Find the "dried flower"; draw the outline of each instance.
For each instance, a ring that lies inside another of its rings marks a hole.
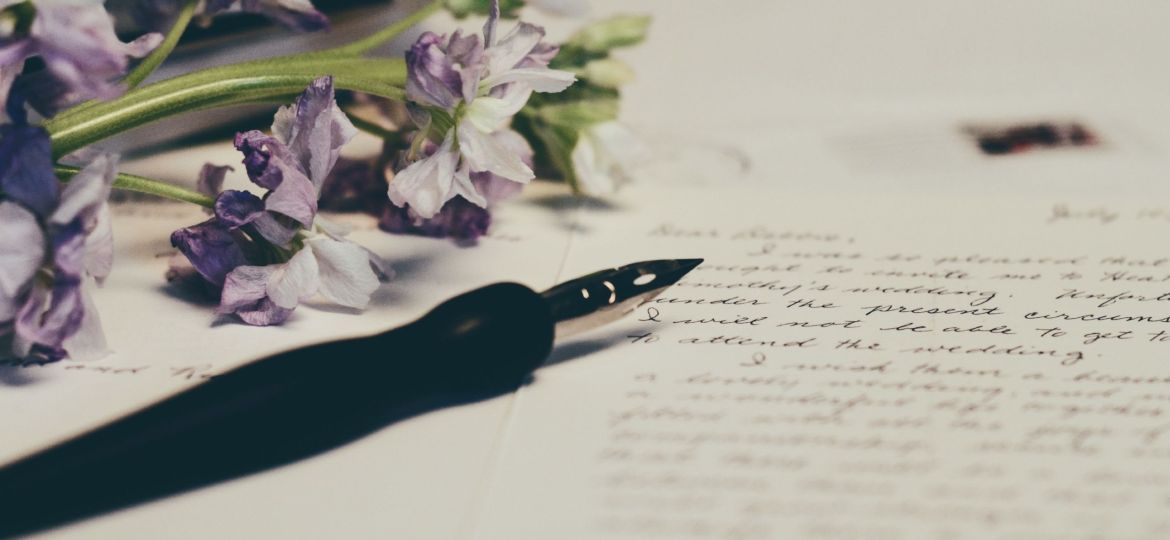
[[[81,0],[66,2],[47,0],[0,0],[0,72],[0,97],[4,97],[11,82],[27,58],[38,57],[44,62],[46,70],[61,87],[55,94],[56,105],[92,98],[109,99],[121,93],[121,87],[113,80],[125,73],[129,58],[142,58],[161,42],[162,36],[154,33],[146,34],[129,43],[122,43],[115,34],[113,23],[100,0]]]
[[[0,220],[5,232],[0,238],[0,337],[11,337],[12,352],[20,357],[36,356],[49,360],[58,360],[68,355],[78,358],[93,358],[105,354],[105,342],[98,317],[85,289],[88,276],[101,281],[109,274],[113,257],[112,233],[106,200],[116,171],[116,158],[100,154],[62,187],[53,172],[48,135],[43,129],[25,124],[22,111],[10,107],[10,114],[17,122],[0,127],[0,161],[4,166],[0,173]]]
[[[328,27],[328,18],[316,9],[310,0],[206,0],[204,13],[210,15],[222,12],[231,12],[236,11],[262,14],[275,20],[294,30],[303,31],[315,31],[324,29]]]
[[[414,161],[398,172],[390,183],[388,193],[390,200],[398,206],[407,206],[424,220],[434,217],[447,201],[457,196],[484,208],[488,202],[472,182],[471,173],[489,173],[504,179],[522,184],[533,178],[532,170],[516,153],[501,145],[492,134],[505,128],[534,92],[560,92],[576,80],[572,73],[549,69],[548,64],[556,53],[556,47],[543,43],[544,30],[539,27],[521,22],[507,35],[497,40],[498,6],[494,9],[485,27],[483,43],[477,35],[464,36],[458,31],[447,40],[430,32],[423,34],[407,53],[408,74],[407,97],[414,105],[414,120],[421,130],[407,161]],[[437,150],[419,159],[419,149],[426,140],[436,144]]]
[[[343,238],[344,232],[317,218],[317,201],[323,182],[338,159],[340,149],[356,132],[335,102],[331,77],[322,77],[311,84],[293,106],[280,109],[275,116],[272,136],[254,130],[236,136],[236,146],[244,155],[244,165],[252,182],[268,190],[263,199],[247,191],[227,190],[217,195],[212,219],[172,233],[172,242],[208,282],[222,287],[219,312],[234,314],[250,325],[282,324],[300,302],[318,294],[339,305],[364,309],[381,278],[389,273],[381,259],[367,250]],[[205,166],[199,184],[215,188],[223,169]]]
[[[240,12],[261,14],[270,18],[293,30],[305,32],[322,30],[329,27],[329,19],[314,7],[310,0],[205,0],[198,12],[203,16],[204,22],[209,22],[210,17],[222,13]],[[139,7],[134,15],[142,24],[153,27],[161,27],[181,8],[182,0],[138,0]]]

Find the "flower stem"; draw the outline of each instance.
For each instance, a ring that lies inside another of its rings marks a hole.
[[[212,197],[158,180],[130,174],[119,173],[112,184],[114,188],[124,190],[150,194],[178,201],[191,203],[213,209],[215,201]],[[58,165],[53,167],[57,176],[66,182],[79,172],[79,168]]]
[[[161,44],[157,47],[126,76],[123,81],[127,88],[134,88],[146,79],[170,54],[174,49],[193,17],[200,0],[186,0],[174,23]]]
[[[446,0],[432,0],[431,2],[405,18],[390,25],[371,35],[345,45],[315,53],[319,55],[340,56],[350,56],[361,55],[390,40],[443,8]]]
[[[51,135],[54,156],[59,157],[111,136],[160,119],[186,112],[246,103],[282,102],[298,94],[315,79],[324,74],[333,74],[336,88],[360,91],[396,100],[403,99],[402,85],[405,80],[405,67],[403,61],[353,58],[328,59],[324,58],[302,59],[260,62],[251,62],[209,69],[173,78],[130,91],[118,98],[88,107],[79,112],[59,115],[43,124]]]

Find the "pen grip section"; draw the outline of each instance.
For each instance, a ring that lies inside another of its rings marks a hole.
[[[190,489],[294,462],[342,446],[396,421],[439,407],[483,398],[513,389],[546,357],[552,346],[554,322],[542,297],[522,285],[501,282],[452,298],[410,324],[375,336],[327,343],[280,353],[230,371],[122,419],[0,469],[0,538],[31,532]]]

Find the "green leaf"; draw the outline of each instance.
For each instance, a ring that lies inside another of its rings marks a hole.
[[[579,193],[578,182],[573,170],[571,154],[576,145],[579,138],[579,132],[575,130],[546,125],[536,124],[534,131],[545,147],[550,162],[574,193]]]
[[[606,58],[587,62],[583,68],[577,70],[577,74],[591,83],[601,87],[615,89],[632,81],[635,77],[635,72],[628,64],[616,59]]]
[[[570,48],[578,48],[589,53],[606,53],[615,48],[626,47],[638,44],[645,39],[651,19],[649,16],[618,15],[589,25],[579,31],[567,41],[565,45]]]
[[[541,120],[549,124],[573,128],[579,130],[600,122],[616,119],[618,112],[618,100],[614,98],[601,98],[588,100],[546,105],[536,109],[536,116]]]

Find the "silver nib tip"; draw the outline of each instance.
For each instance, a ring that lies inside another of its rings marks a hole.
[[[670,259],[643,261],[601,271],[559,284],[541,294],[551,306],[554,317],[557,321],[557,338],[563,337],[591,329],[617,319],[632,311],[640,304],[652,299],[702,263],[703,259]]]

